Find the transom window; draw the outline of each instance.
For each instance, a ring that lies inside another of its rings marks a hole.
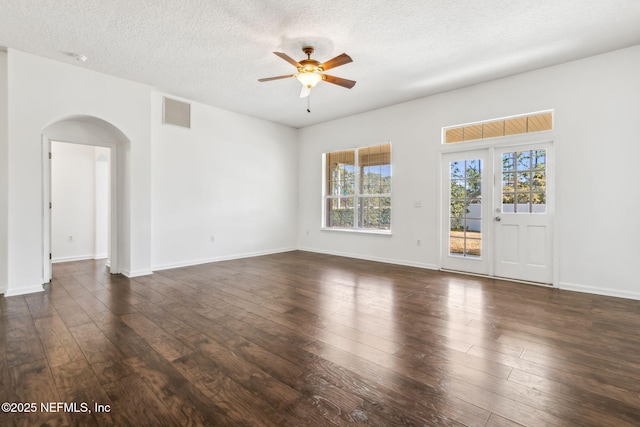
[[[391,143],[334,152],[325,153],[324,196],[324,227],[334,229],[377,230],[390,230],[391,226]]]
[[[487,121],[482,123],[477,123],[452,127],[443,129],[443,134],[444,143],[452,143],[482,139],[508,136],[527,133],[539,132],[553,129],[553,112],[544,112],[515,117]]]

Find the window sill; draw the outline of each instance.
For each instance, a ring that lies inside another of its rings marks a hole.
[[[362,234],[384,235],[388,236],[392,235],[391,230],[380,230],[358,229],[336,228],[322,227],[320,231],[339,232]]]

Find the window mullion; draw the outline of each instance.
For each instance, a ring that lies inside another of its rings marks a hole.
[[[354,180],[354,221],[353,228],[360,228],[360,222],[359,213],[360,215],[359,203],[361,191],[360,184],[361,186],[361,173],[359,163],[359,150],[355,148],[354,153],[354,171],[355,175]]]

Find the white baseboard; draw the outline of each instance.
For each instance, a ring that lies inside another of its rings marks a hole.
[[[223,261],[255,257],[287,252],[293,251],[297,248],[282,248],[274,250],[251,252],[210,258],[204,259],[183,261],[175,263],[157,265],[153,266],[153,271],[158,271],[204,264]]]
[[[318,253],[356,259],[399,265],[434,270],[438,270],[437,265],[433,264],[410,261],[404,260],[380,257],[369,256],[358,254],[347,253],[335,251],[329,251],[315,248],[299,247],[298,250],[309,252]]]
[[[91,260],[98,259],[96,255],[92,254],[89,254],[85,255],[72,256],[64,257],[59,257],[53,258],[51,262],[54,263],[61,263],[65,262],[78,261]]]
[[[564,282],[559,282],[559,289],[580,292],[600,295],[630,299],[636,300],[640,300],[640,293],[636,292],[631,292],[618,290],[614,289],[594,287]]]
[[[35,286],[31,287],[14,289],[9,289],[4,292],[4,296],[7,297],[22,295],[40,292],[41,292],[45,291],[42,285],[38,285],[40,286]]]
[[[121,274],[128,278],[132,278],[144,276],[151,275],[153,274],[153,270],[135,270],[133,271],[125,270],[121,272]]]

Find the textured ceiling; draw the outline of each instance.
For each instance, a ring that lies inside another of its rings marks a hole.
[[[137,0],[0,0],[0,46],[8,47],[150,85],[161,91],[210,105],[296,127],[302,127],[468,85],[617,49],[640,44],[640,0],[396,0],[339,1],[277,0]],[[305,58],[300,48],[310,44],[316,48],[313,58],[323,62],[343,52],[348,53],[355,62],[330,70],[330,74],[358,81],[351,91],[322,81],[311,91],[311,113],[306,112],[306,100],[298,98],[301,85],[294,78],[261,83],[256,79],[293,73],[296,69],[270,52],[281,50],[297,60]],[[89,57],[85,63],[75,61],[68,53],[77,53]]]

